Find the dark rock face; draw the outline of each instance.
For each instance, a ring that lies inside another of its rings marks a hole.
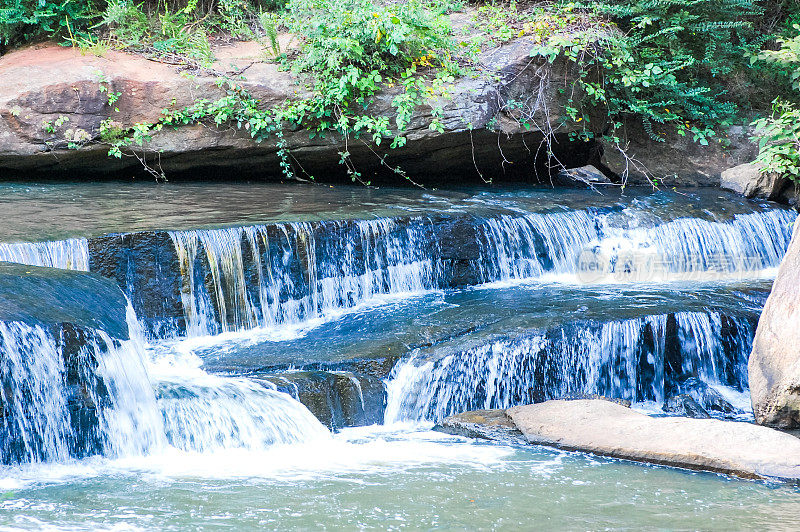
[[[324,424],[333,430],[345,427],[362,426],[382,423],[386,404],[386,393],[381,380],[372,376],[342,371],[292,371],[260,376],[254,378],[268,382],[275,386],[277,390],[291,395],[305,406]]]

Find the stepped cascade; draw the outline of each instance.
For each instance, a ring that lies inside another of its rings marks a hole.
[[[426,430],[446,417],[467,410],[504,408],[551,399],[597,394],[624,401],[650,413],[671,415],[666,406],[674,397],[689,397],[712,417],[751,421],[746,368],[758,318],[776,269],[788,245],[796,213],[769,204],[739,202],[717,210],[701,209],[690,195],[646,192],[612,198],[544,192],[529,195],[515,191],[492,194],[481,192],[394,212],[367,208],[328,219],[252,221],[214,225],[213,218],[195,228],[153,222],[130,233],[100,231],[56,240],[1,242],[0,301],[0,468],[20,480],[36,467],[88,467],[121,471],[160,470],[193,476],[206,465],[214,475],[308,475],[323,470],[352,472],[410,460],[461,460]],[[46,291],[49,304],[33,304]],[[25,280],[35,271],[37,285]]]

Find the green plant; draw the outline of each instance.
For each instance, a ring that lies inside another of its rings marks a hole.
[[[94,14],[90,0],[5,0],[0,7],[0,45],[15,45],[39,38],[55,36],[65,37],[86,36],[86,31],[91,24]]]
[[[794,105],[784,101],[776,100],[773,110],[773,114],[769,117],[760,119],[754,123],[758,134],[753,140],[758,142],[759,152],[756,162],[764,173],[773,172],[783,176],[787,176],[796,181],[800,181],[800,110]]]
[[[800,181],[800,109],[794,103],[778,98],[773,103],[773,111],[771,116],[762,118],[753,123],[757,130],[757,136],[752,139],[758,142],[760,152],[755,162],[760,165],[762,172],[774,172],[791,178],[796,181]],[[752,58],[752,62],[761,61],[778,65],[791,81],[792,87],[800,96],[800,25],[793,25],[796,34],[793,38],[779,39],[780,49],[772,51],[763,51]]]
[[[552,61],[561,56],[577,67],[578,73],[566,110],[571,120],[583,122],[590,135],[604,135],[615,144],[620,144],[615,132],[627,117],[638,117],[652,140],[664,141],[669,128],[702,144],[708,144],[719,127],[732,121],[736,117],[737,106],[726,98],[721,80],[738,68],[744,68],[743,58],[757,49],[764,40],[753,31],[751,19],[760,12],[752,0],[600,0],[593,2],[559,2],[556,7],[566,13],[589,15],[579,31],[555,34],[545,39],[533,53]],[[608,112],[604,123],[590,124],[591,111],[600,108]],[[654,124],[666,126],[657,131]]]
[[[267,41],[267,45],[273,58],[277,58],[281,53],[281,47],[278,38],[280,22],[281,20],[278,14],[271,12],[260,11],[258,19]]]

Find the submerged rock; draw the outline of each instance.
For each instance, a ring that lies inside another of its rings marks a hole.
[[[705,412],[716,412],[722,415],[737,413],[737,409],[732,405],[716,390],[704,382],[694,377],[691,377],[679,383],[677,387],[678,393],[678,397],[684,396],[690,398],[699,408]],[[680,401],[685,403],[685,400]]]
[[[444,433],[473,438],[493,440],[508,443],[525,443],[522,434],[503,410],[477,410],[460,413],[446,418],[433,429]]]
[[[800,439],[775,430],[748,423],[710,419],[694,419],[678,417],[651,417],[608,401],[586,400],[582,401],[553,401],[511,408],[506,412],[529,443],[551,446],[567,450],[582,451],[605,456],[683,468],[715,472],[756,479],[766,478],[793,479],[800,478]]]
[[[786,429],[800,427],[800,226],[795,224],[793,239],[780,266],[771,292],[759,321],[749,362],[749,385],[755,418],[758,423]]]
[[[699,419],[705,419],[710,418],[709,413],[688,394],[681,394],[671,397],[667,400],[663,408],[663,411],[681,416]]]

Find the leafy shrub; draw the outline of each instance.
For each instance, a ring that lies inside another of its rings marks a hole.
[[[34,39],[55,36],[63,37],[72,35],[83,34],[90,25],[94,15],[93,8],[90,0],[4,0],[0,6],[0,45],[7,46],[15,46]]]
[[[654,124],[669,124],[681,135],[689,135],[700,144],[707,144],[718,126],[726,124],[735,117],[736,106],[724,97],[725,90],[720,80],[744,63],[744,58],[757,50],[763,39],[755,34],[750,19],[760,12],[752,0],[601,0],[592,2],[559,2],[559,8],[568,14],[585,13],[592,17],[585,31],[569,34],[556,34],[534,52],[553,60],[560,55],[577,64],[580,70],[577,84],[583,97],[568,109],[573,119],[589,119],[588,108],[600,105],[608,110],[613,131],[626,116],[640,116],[646,130],[654,140],[664,141],[663,133],[654,131]],[[614,22],[610,27],[605,21]]]
[[[764,172],[775,172],[800,182],[800,108],[795,104],[779,98],[774,101],[772,115],[754,122],[758,135],[753,140],[759,143],[759,154],[756,161]],[[800,25],[793,25],[796,34],[793,38],[779,39],[780,49],[775,51],[764,51],[753,58],[754,62],[759,60],[778,65],[782,68],[791,81],[793,89],[797,90],[796,97],[800,96]]]

